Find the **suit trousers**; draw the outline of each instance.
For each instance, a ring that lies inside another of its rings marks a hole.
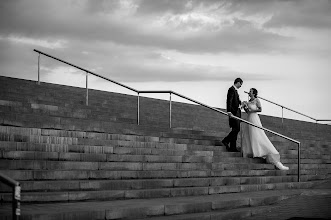
[[[238,133],[240,132],[240,121],[236,119],[232,118],[229,118],[229,124],[232,130],[231,131],[223,140],[224,142],[229,143],[231,151],[232,150],[236,150],[237,148],[236,144],[237,140]],[[236,115],[238,115],[237,113]],[[239,114],[240,116],[240,113]]]

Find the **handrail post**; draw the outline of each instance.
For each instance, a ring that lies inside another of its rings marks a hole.
[[[170,129],[172,126],[172,119],[171,121],[172,117],[172,104],[171,95],[171,91],[170,93],[170,98],[169,102],[170,106],[169,109],[170,107],[169,112],[169,119]]]
[[[241,146],[240,150],[241,152],[240,151],[242,158],[244,156],[243,153],[243,125],[244,124],[240,123],[240,145],[241,143],[240,147]]]
[[[20,206],[21,192],[21,188],[18,183],[18,185],[14,186],[13,187],[12,208],[12,216],[13,220],[18,220],[20,215]]]
[[[316,120],[316,125],[315,128],[317,134],[318,131],[318,120],[316,118],[315,122]]]
[[[282,127],[284,127],[284,116],[283,115],[284,107],[282,105]]]
[[[139,97],[139,92],[136,94],[138,94],[137,99],[138,97],[137,104],[137,123],[139,126],[140,122],[140,97],[139,99],[140,95]]]
[[[38,83],[36,84],[40,85],[40,53],[38,53]]]
[[[300,170],[301,162],[301,154],[300,145],[300,141],[298,144],[298,169],[297,167],[298,171],[298,182],[300,182],[300,178],[301,170],[300,172],[301,168]]]
[[[12,219],[16,219],[15,220],[19,219],[20,213],[21,213],[20,209],[21,191],[20,183],[7,176],[0,173],[0,182],[1,182],[10,187],[11,187],[12,191]]]
[[[88,106],[88,91],[89,93],[88,84],[88,72],[86,72],[86,106]]]

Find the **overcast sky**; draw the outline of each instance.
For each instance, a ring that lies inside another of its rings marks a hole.
[[[248,1],[238,0],[230,1],[208,0],[31,0],[0,0],[0,75],[26,79],[37,80],[37,66],[38,54],[32,51],[37,49],[139,90],[171,90],[211,106],[225,108],[226,93],[236,77],[241,77],[245,82],[240,90],[241,100],[247,100],[247,95],[243,92],[254,86],[262,97],[318,119],[331,119],[330,103],[331,85],[330,63],[331,53],[331,1],[323,0],[281,0],[277,1],[253,0]],[[85,73],[45,57],[41,56],[41,81],[85,87]],[[89,76],[89,84],[92,88],[135,94],[109,83]],[[281,108],[262,102],[263,110],[262,114],[281,116]],[[284,117],[297,118],[294,114],[284,111]]]

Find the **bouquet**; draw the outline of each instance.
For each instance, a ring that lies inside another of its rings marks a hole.
[[[244,101],[243,103],[242,101],[242,107],[241,105],[242,109],[244,109],[247,114],[249,111],[248,102]]]

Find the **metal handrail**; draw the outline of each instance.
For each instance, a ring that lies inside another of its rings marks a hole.
[[[89,73],[93,75],[103,79],[111,82],[118,85],[128,89],[135,92],[137,92],[139,91],[130,87],[115,81],[100,75],[90,71],[78,66],[60,59],[50,55],[42,52],[38,50],[34,49],[34,51],[38,53],[46,56],[56,60],[64,63],[70,66],[72,66],[83,71],[87,73]],[[39,56],[38,59],[38,83],[40,83],[39,68]]]
[[[21,194],[21,190],[20,183],[9,177],[5,175],[0,173],[0,182],[2,182],[7,185],[7,186],[12,187],[12,219],[15,220],[19,219],[20,213],[20,206]]]
[[[293,112],[298,114],[304,116],[313,120],[317,123],[319,121],[331,121],[331,119],[317,119],[302,113],[289,108],[282,105],[269,100],[261,97],[260,96],[256,96],[259,98],[273,104],[278,106],[282,108],[282,125],[283,123],[283,118],[284,120],[283,113],[283,109],[286,109]],[[248,94],[250,93],[246,91],[245,91],[244,92]]]
[[[195,100],[170,90],[164,90],[166,91],[158,90],[146,90],[140,91],[127,86],[99,75],[70,63],[54,57],[50,55],[44,53],[38,50],[33,50],[38,53],[39,53],[64,63],[71,66],[75,67],[86,72],[86,73],[90,73],[96,76],[124,87],[133,91],[137,92],[138,96],[137,121],[138,126],[140,124],[139,119],[139,111],[140,111],[139,107],[140,103],[139,94],[142,93],[169,93],[170,95],[170,129],[171,127],[171,111],[172,105],[171,98],[171,94],[173,94],[197,104],[215,111],[228,116],[228,113],[207,105]],[[261,126],[259,126],[247,121],[232,115],[228,117],[230,117],[234,118],[240,121],[250,125],[269,132],[281,137],[298,144],[298,182],[300,182],[300,149],[300,142],[298,141],[278,133],[268,129]],[[39,78],[40,80],[39,73],[40,75],[39,68],[39,55],[38,58],[38,83],[40,83]],[[86,100],[88,101],[88,97]],[[88,85],[87,82],[86,85]],[[88,102],[86,104],[88,105]],[[86,79],[87,81],[87,76]]]

